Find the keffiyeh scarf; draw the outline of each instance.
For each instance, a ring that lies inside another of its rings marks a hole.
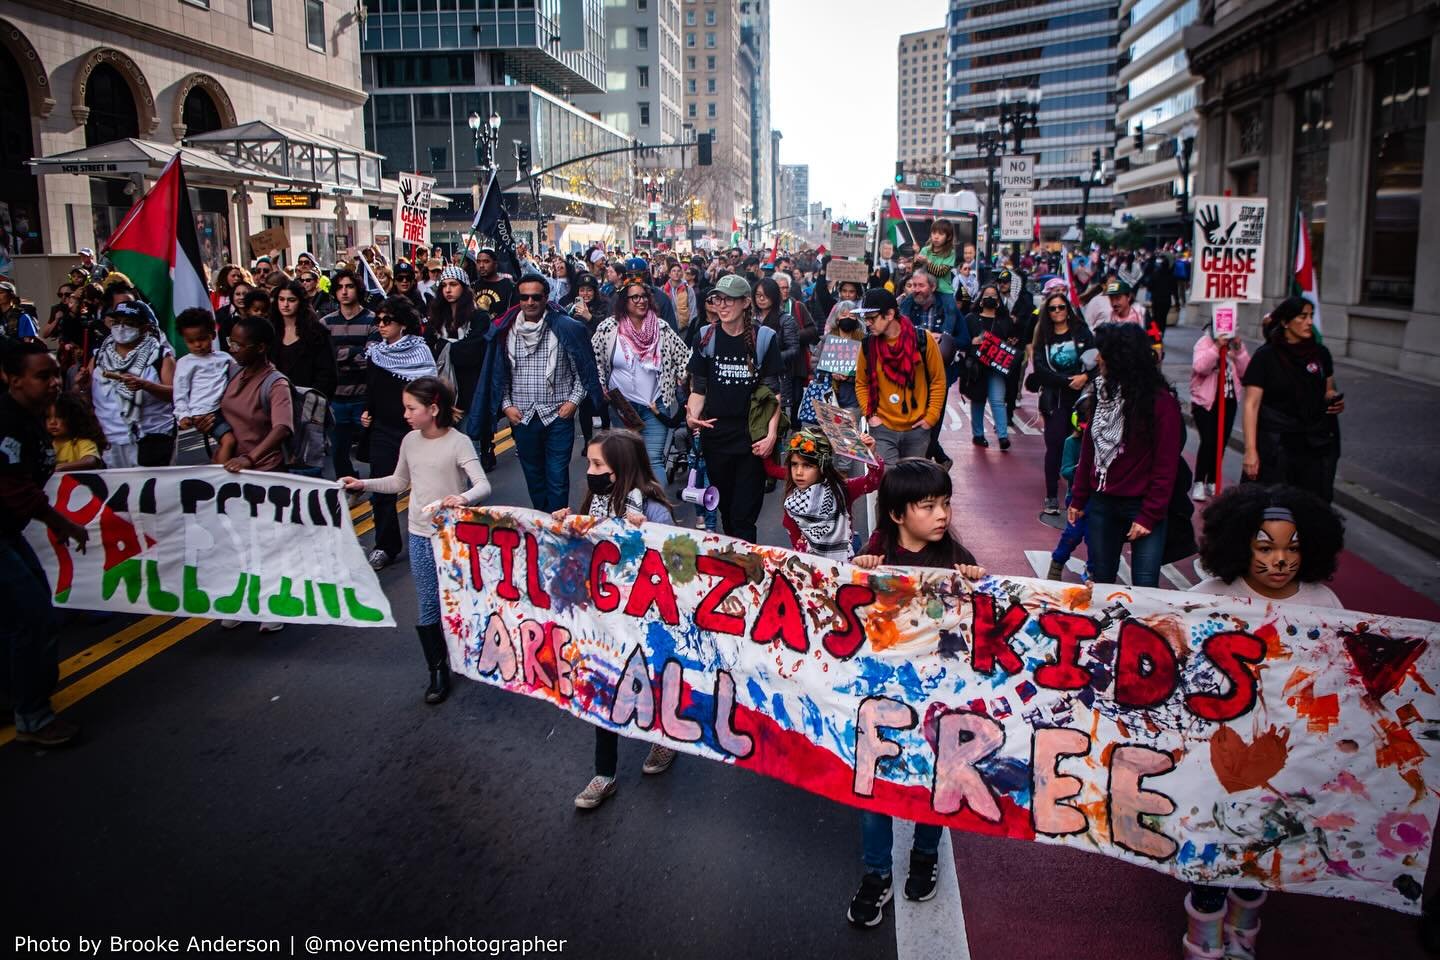
[[[627,495],[625,501],[625,509],[617,514],[611,507],[611,495],[593,494],[588,514],[592,518],[606,519],[633,513],[644,515],[644,499],[638,490],[631,490]]]
[[[402,380],[409,382],[425,376],[434,376],[438,373],[434,357],[425,341],[420,337],[413,335],[404,335],[393,343],[387,343],[382,340],[371,344],[366,355],[369,362]]]
[[[163,348],[157,337],[146,334],[134,346],[127,355],[121,356],[115,339],[107,338],[101,345],[97,359],[97,366],[101,371],[131,375],[143,379],[146,371],[160,358]],[[103,384],[120,399],[120,412],[123,419],[132,426],[132,435],[138,425],[143,398],[137,391],[122,381],[106,378]]]
[[[785,497],[784,506],[786,513],[796,524],[809,547],[809,553],[828,559],[845,560],[850,559],[851,539],[851,524],[848,508],[829,483],[821,482],[804,489],[796,489]]]
[[[1095,408],[1089,427],[1094,453],[1094,464],[1097,480],[1096,490],[1105,490],[1109,469],[1115,458],[1123,449],[1124,420],[1122,395],[1118,389],[1111,393],[1105,377],[1099,375],[1095,382]]]

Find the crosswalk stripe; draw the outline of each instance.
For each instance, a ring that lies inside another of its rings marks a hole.
[[[892,852],[892,874],[895,891],[893,898],[897,960],[971,960],[951,836],[948,830],[942,832],[939,846],[937,892],[932,900],[918,903],[907,900],[903,894],[904,866],[908,866],[915,825],[911,822],[898,820],[894,824]],[[979,878],[979,872],[971,871],[970,876]]]

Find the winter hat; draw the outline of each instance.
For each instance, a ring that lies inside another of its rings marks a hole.
[[[439,281],[441,283],[448,281],[455,281],[465,286],[469,286],[469,279],[464,270],[457,266],[451,265],[443,268]]]

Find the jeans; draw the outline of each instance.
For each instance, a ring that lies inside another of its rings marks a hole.
[[[1136,496],[1113,496],[1101,493],[1093,493],[1085,509],[1088,522],[1087,538],[1090,569],[1094,583],[1116,584],[1120,558],[1129,527],[1139,513],[1143,498]],[[1158,587],[1166,530],[1166,521],[1161,520],[1149,534],[1131,542],[1131,582],[1136,587]]]
[[[665,451],[671,430],[650,408],[635,405],[636,412],[644,423],[640,432],[644,441],[651,468],[657,482],[663,487],[667,484],[665,469]]]
[[[869,811],[861,811],[861,821],[863,861],[867,871],[889,876],[892,869],[893,821],[890,816]],[[943,828],[937,825],[915,823],[913,850],[922,854],[937,855]]]
[[[1007,379],[1005,375],[993,369],[987,369],[981,373],[985,377],[986,397],[995,425],[997,437],[1001,439],[1008,439],[1008,420],[1006,406]],[[983,405],[972,400],[971,410],[972,434],[975,438],[983,438],[985,434]]]
[[[763,503],[766,476],[762,460],[749,453],[717,453],[707,450],[705,456],[710,481],[718,490],[721,523],[725,534],[753,543],[757,541],[757,522]]]
[[[512,424],[511,433],[526,482],[533,508],[549,513],[567,506],[569,493],[569,461],[574,449],[575,420],[558,417],[546,426],[536,414],[529,421],[519,424]]]
[[[1199,442],[1199,448],[1196,456],[1194,474],[1195,482],[1216,483],[1215,473],[1218,444],[1220,440],[1218,418],[1214,409],[1207,409],[1193,403],[1191,409]],[[1227,443],[1236,418],[1236,409],[1238,405],[1235,398],[1227,398],[1224,429],[1224,439]]]
[[[16,729],[23,732],[39,730],[54,718],[49,699],[58,682],[58,639],[49,583],[39,560],[22,534],[0,537],[0,600],[6,615],[6,624],[1,631],[7,638],[9,671]]]
[[[1065,443],[1071,431],[1070,416],[1070,409],[1062,404],[1060,409],[1044,416],[1044,436],[1046,447],[1044,464],[1045,497],[1058,500],[1058,482]]]
[[[596,416],[595,408],[588,397],[581,402],[577,416],[580,424],[583,439],[587,448],[594,431],[594,420]],[[611,421],[608,405],[599,415],[601,429],[607,430],[611,429]]]
[[[925,457],[928,451],[931,437],[930,432],[917,426],[907,431],[897,431],[883,425],[870,427],[870,432],[875,441],[874,454],[883,460],[888,468],[904,457]]]
[[[429,537],[408,533],[409,562],[417,600],[417,625],[439,624],[441,616],[441,607],[438,592],[438,580],[431,541]]]
[[[360,427],[360,417],[366,406],[366,400],[347,401],[335,400],[330,403],[333,417],[333,426],[330,438],[332,449],[332,461],[336,478],[356,475],[356,470],[351,455],[357,431]]]
[[[599,727],[595,727],[595,775],[605,777],[614,777],[617,769],[619,736],[616,732]]]
[[[401,529],[397,507],[398,495],[372,493],[370,499],[374,523],[375,543],[377,548],[385,551],[392,559],[399,556],[402,548]],[[398,433],[372,426],[370,436],[370,464],[372,477],[384,477],[393,474],[398,462],[399,448],[405,434]]]

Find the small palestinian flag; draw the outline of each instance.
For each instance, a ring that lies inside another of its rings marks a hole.
[[[175,327],[175,317],[186,309],[199,308],[213,315],[183,171],[178,154],[165,166],[155,184],[130,210],[105,245],[111,267],[127,275],[150,304],[172,345],[183,352],[184,344]]]
[[[884,217],[886,222],[885,227],[885,235],[896,251],[904,243],[915,245],[914,237],[895,196],[891,194],[888,207]]]

